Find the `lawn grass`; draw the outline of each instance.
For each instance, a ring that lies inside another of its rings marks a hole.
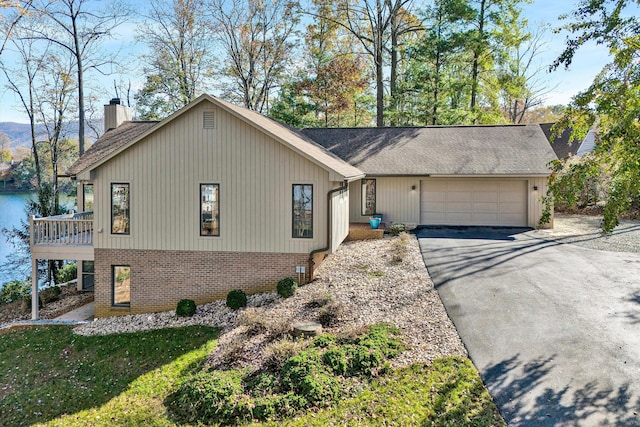
[[[28,425],[56,420],[52,425],[153,425],[143,421],[145,417],[159,414],[165,417],[162,401],[178,377],[193,369],[198,369],[214,345],[219,331],[205,327],[192,327],[93,337],[76,336],[69,327],[57,326],[22,330],[3,335],[0,340],[0,426]]]
[[[39,425],[64,426],[172,426],[181,425],[168,413],[164,403],[167,396],[176,389],[178,384],[200,368],[216,344],[217,330],[204,327],[190,327],[97,337],[83,337],[74,335],[69,327],[46,327],[13,332],[0,337],[0,426]],[[309,426],[344,425],[453,426],[505,426],[473,365],[466,358],[446,358],[434,362],[431,366],[417,365],[395,371],[379,379],[369,388],[352,398],[345,399],[333,408],[309,412],[298,418],[264,425]]]

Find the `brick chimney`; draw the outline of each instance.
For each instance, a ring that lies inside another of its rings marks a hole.
[[[105,132],[111,129],[114,129],[124,122],[132,120],[132,114],[130,109],[126,106],[121,104],[121,100],[118,98],[114,98],[110,100],[109,104],[104,106],[104,130]]]

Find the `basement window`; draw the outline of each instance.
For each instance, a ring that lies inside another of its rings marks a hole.
[[[130,305],[130,288],[131,270],[130,266],[112,266],[112,306],[129,307]]]

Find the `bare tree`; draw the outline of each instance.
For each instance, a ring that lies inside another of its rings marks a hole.
[[[48,55],[45,59],[45,73],[41,73],[38,89],[35,93],[38,117],[37,121],[41,123],[45,130],[46,135],[41,144],[45,146],[51,175],[50,181],[52,198],[52,205],[51,210],[54,215],[60,212],[58,174],[62,157],[69,154],[62,151],[66,147],[62,142],[68,139],[67,133],[71,116],[76,106],[73,94],[76,88],[76,82],[74,78],[75,62],[73,56],[57,55]]]
[[[405,34],[416,31],[422,28],[417,22],[406,18],[411,8],[411,0],[365,0],[358,2],[351,0],[339,0],[342,12],[346,18],[346,22],[337,21],[359,40],[366,53],[371,57],[375,72],[376,84],[376,126],[384,126],[384,70],[386,53],[390,52],[391,84],[392,99],[396,94],[396,89],[398,57],[398,51],[401,37]]]
[[[146,78],[145,86],[136,94],[137,109],[143,119],[159,119],[186,105],[206,89],[208,80],[213,74],[213,60],[211,27],[206,23],[204,16],[204,6],[201,0],[152,0],[149,4],[149,10],[142,16],[146,19],[138,28],[137,40],[146,44],[149,48],[149,53],[143,56],[146,63],[144,70]]]
[[[6,14],[0,14],[0,23],[4,28],[2,44],[0,46],[0,56],[5,49],[7,43],[11,37],[14,29],[19,23],[24,16],[28,15],[33,0],[23,1],[0,0],[0,9],[11,9],[18,13],[5,15]],[[10,18],[7,21],[6,18]]]
[[[546,45],[543,38],[546,28],[541,26],[535,31],[527,34],[528,38],[517,41],[506,49],[507,56],[500,65],[499,78],[503,101],[503,110],[505,115],[511,123],[516,124],[523,123],[529,111],[542,105],[547,94],[556,87],[549,88],[545,81],[540,75],[546,71],[542,65],[537,65],[536,60]]]
[[[35,165],[36,177],[36,187],[40,188],[42,184],[42,168],[40,164],[40,158],[37,149],[36,118],[37,114],[36,101],[36,79],[43,70],[45,57],[52,44],[49,42],[40,43],[32,34],[32,30],[36,31],[41,24],[38,19],[31,19],[23,25],[10,29],[18,36],[11,39],[11,49],[17,55],[12,63],[13,67],[0,60],[0,67],[7,80],[7,88],[15,94],[19,99],[24,112],[29,119],[31,139],[31,150]]]
[[[223,47],[225,58],[225,65],[221,73],[231,80],[222,87],[232,96],[239,100],[246,108],[260,112],[269,113],[269,98],[272,90],[277,87],[294,50],[293,38],[299,19],[298,4],[287,0],[212,0],[208,3],[218,39]]]
[[[130,14],[126,6],[116,0],[106,2],[93,0],[59,0],[55,1],[37,0],[33,5],[37,12],[46,16],[50,24],[45,27],[37,36],[42,39],[48,40],[71,53],[75,60],[75,69],[77,88],[78,120],[79,120],[78,133],[79,152],[81,156],[84,152],[85,138],[85,73],[92,69],[104,73],[104,67],[109,64],[114,64],[116,54],[109,54],[99,49],[101,40],[112,36],[115,29],[129,18]]]

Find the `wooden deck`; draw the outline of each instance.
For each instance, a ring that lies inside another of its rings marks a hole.
[[[40,259],[64,259],[93,260],[93,212],[84,212],[41,218],[30,217],[31,252],[34,257]]]
[[[346,240],[349,241],[362,240],[379,239],[383,238],[384,232],[386,228],[385,224],[381,223],[379,229],[372,229],[369,223],[350,223],[349,228],[349,232],[348,236]]]

